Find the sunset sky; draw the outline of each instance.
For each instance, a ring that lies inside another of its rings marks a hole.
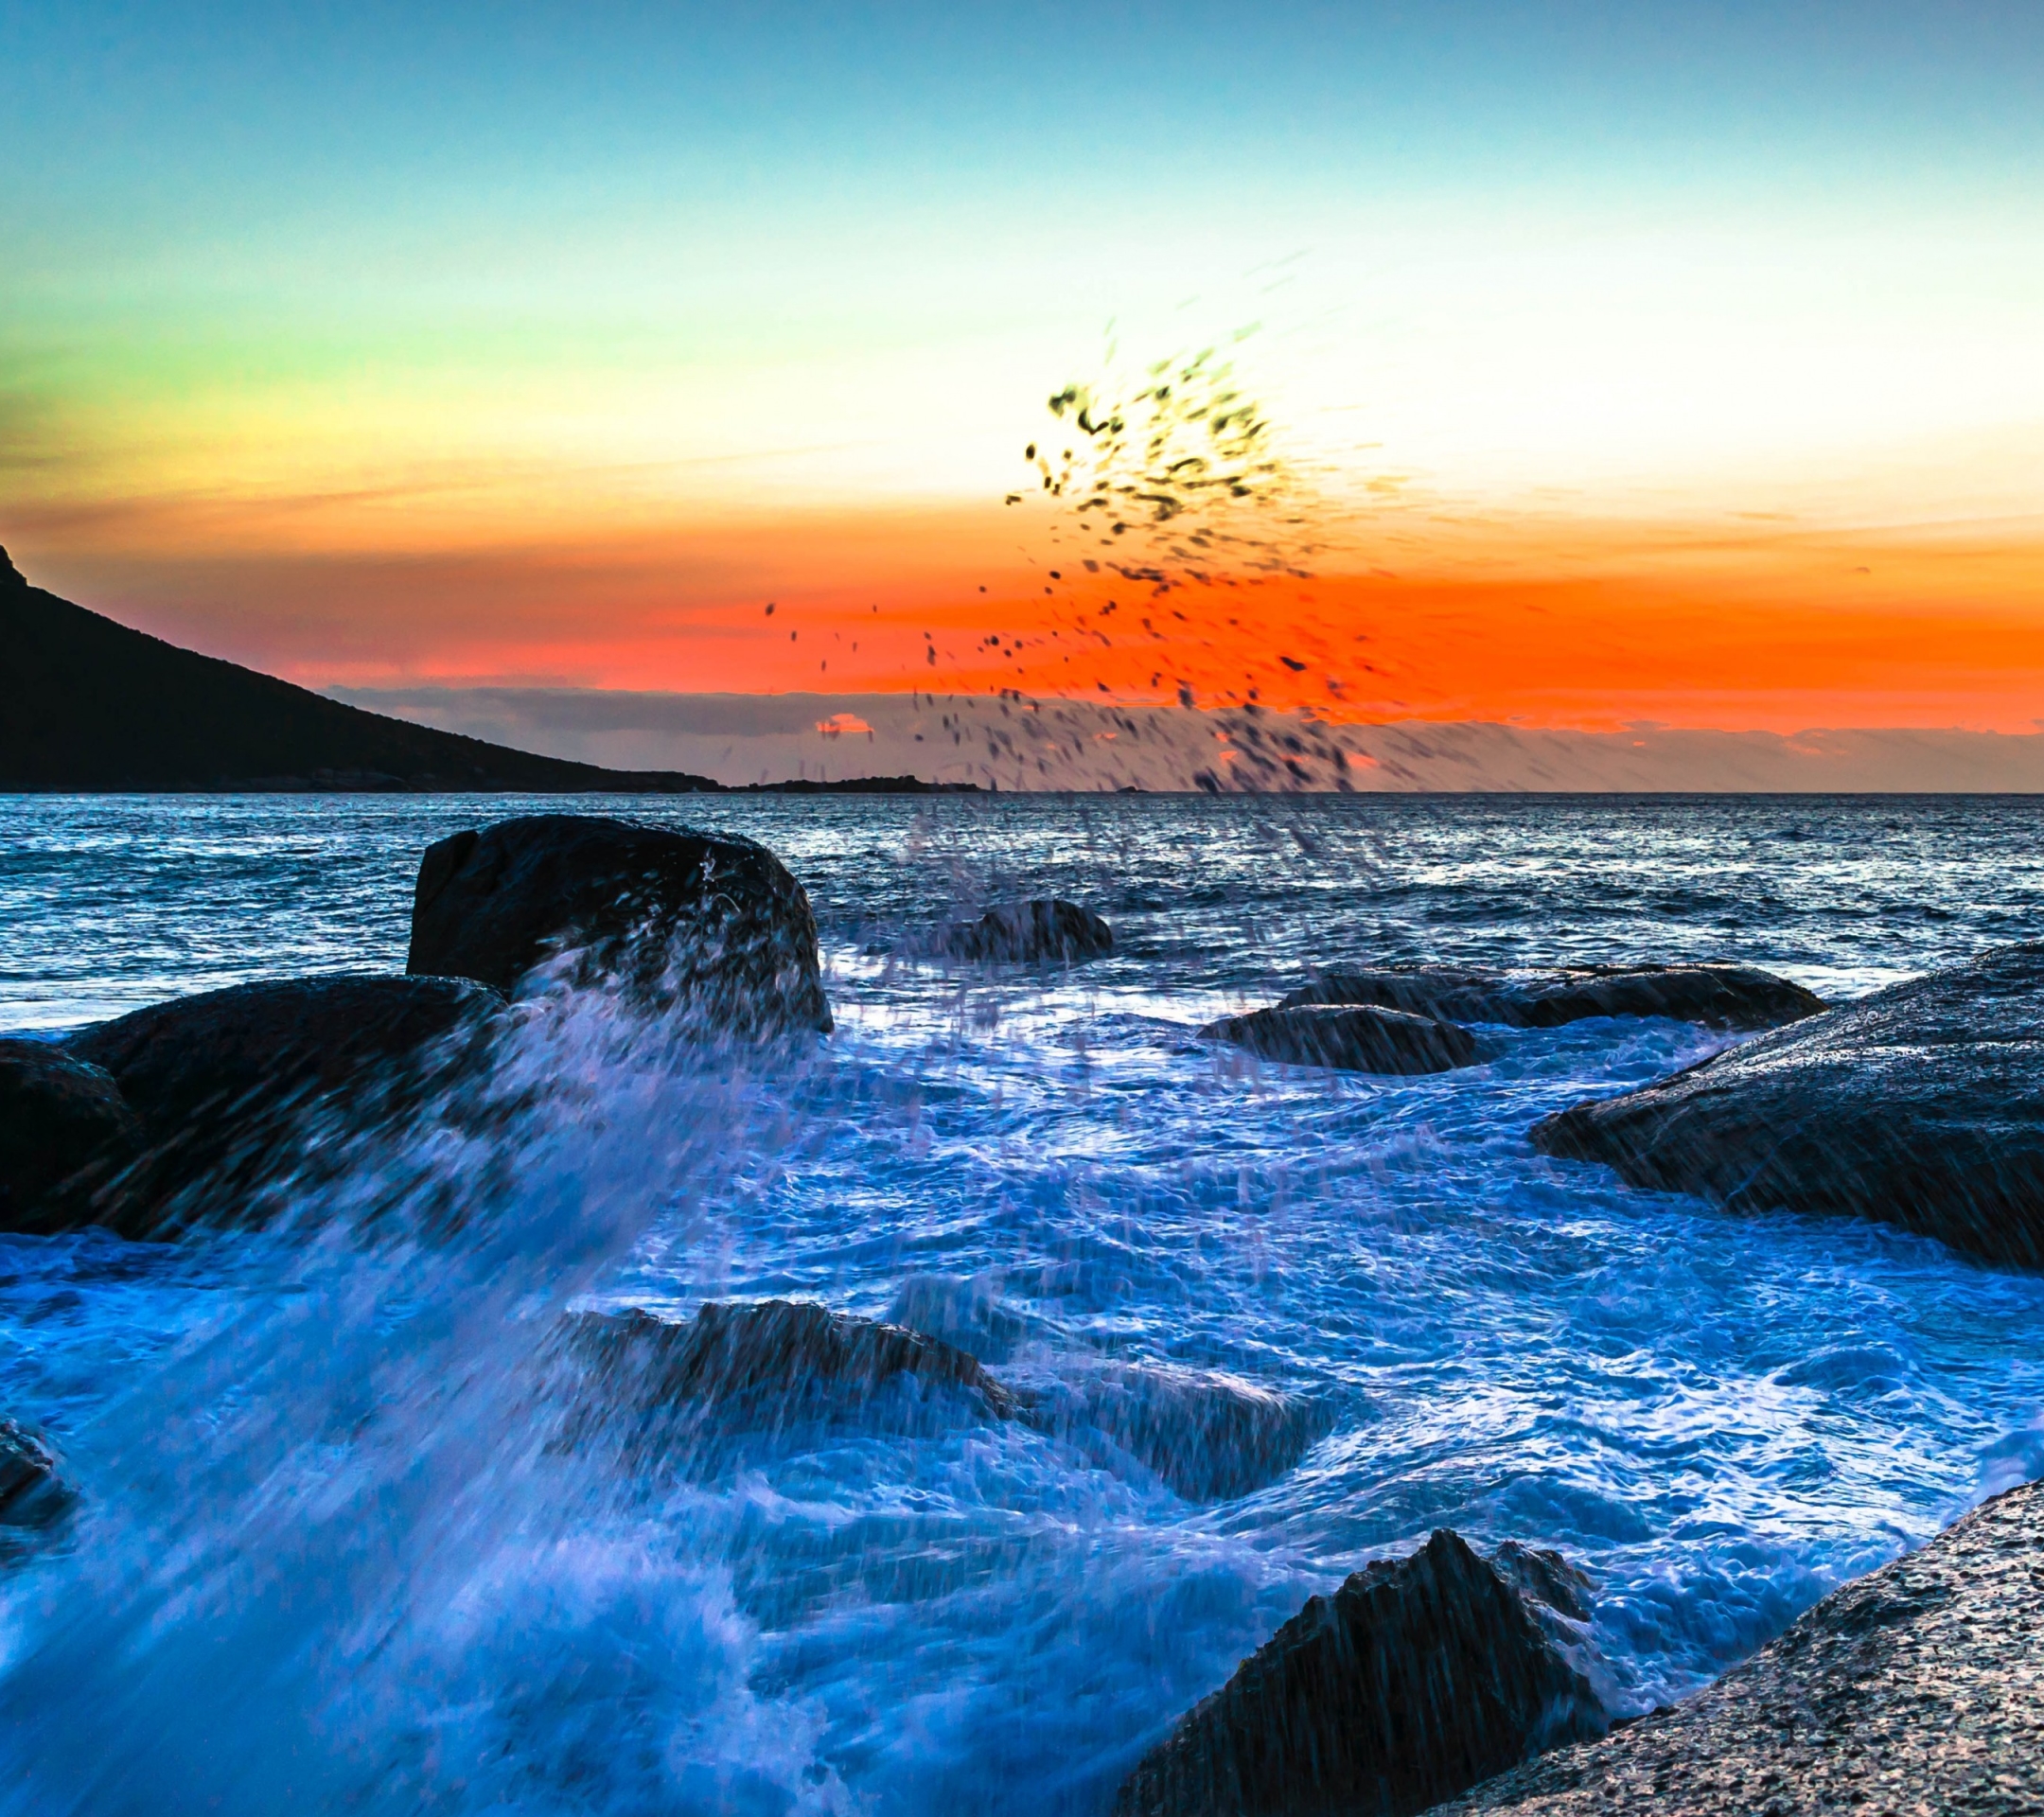
[[[2044,18],[2035,4],[792,7],[0,4],[0,539],[35,582],[164,636],[316,685],[498,684],[749,691],[1018,687],[1035,694],[1312,704],[1330,716],[1765,728],[1938,725],[2035,731],[2044,712]],[[1127,389],[1149,364],[1211,346],[1266,419],[1279,496],[1214,506],[1215,547],[1133,581],[1022,458],[1075,441],[1044,402],[1067,381]]]

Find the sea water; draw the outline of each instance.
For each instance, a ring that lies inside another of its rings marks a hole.
[[[1735,1036],[1649,1018],[1485,1033],[1494,1058],[1449,1075],[1397,1080],[1262,1065],[1195,1037],[1212,1015],[1271,1000],[1318,964],[1439,960],[1498,964],[1719,957],[1765,965],[1838,999],[2044,928],[2044,803],[1998,799],[744,799],[576,801],[573,808],[750,834],[779,853],[811,891],[837,1030],[811,1054],[701,1057],[598,993],[534,1000],[505,1048],[499,1120],[433,1120],[325,1173],[277,1229],[167,1244],[0,1236],[0,1410],[50,1431],[85,1496],[66,1532],[0,1564],[0,1807],[23,1811],[344,1810],[1100,1812],[1137,1755],[1313,1594],[1436,1527],[1560,1547],[1592,1572],[1606,1693],[1640,1710],[1707,1683],[1836,1583],[1922,1540],[1987,1491],[2044,1472],[2043,1284],[1877,1226],[1782,1214],[1742,1218],[1533,1154],[1524,1132],[1541,1114],[1701,1059]],[[853,1417],[621,1473],[559,1443],[548,1340],[566,1308],[636,1305],[684,1317],[706,1298],[790,1297],[876,1316],[918,1297],[997,1313],[996,1372],[1104,1356],[1221,1370],[1315,1400],[1327,1431],[1294,1471],[1234,1501],[1188,1503],[1135,1459],[1002,1422]],[[402,968],[413,872],[431,839],[558,800],[12,798],[0,804],[0,1029],[50,1034],[174,995],[274,975]],[[912,957],[919,929],[1022,894],[1073,896],[1114,924],[1115,956],[1067,971],[930,965]]]

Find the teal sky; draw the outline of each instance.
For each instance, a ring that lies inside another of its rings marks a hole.
[[[689,599],[784,591],[781,549],[819,587],[851,557],[799,528],[821,512],[950,511],[941,544],[906,518],[892,556],[861,553],[848,591],[938,595],[1015,544],[961,518],[1000,499],[1049,391],[1120,354],[1144,362],[1254,326],[1238,363],[1328,491],[1330,530],[1366,571],[1392,499],[1402,568],[1464,560],[1454,528],[1480,513],[1522,566],[1631,546],[1612,524],[1793,521],[1868,538],[1994,524],[1995,598],[2012,610],[2044,519],[2044,11],[2034,4],[783,7],[0,4],[0,540],[170,632],[308,674],[352,673],[311,599],[315,568],[461,555],[509,569],[542,543],[556,562],[563,621],[625,610],[574,551],[689,537]],[[432,668],[432,603],[410,598],[379,679]],[[641,656],[548,659],[551,673],[642,674]]]

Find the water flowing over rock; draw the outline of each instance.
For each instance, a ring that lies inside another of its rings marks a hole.
[[[1304,1005],[1266,1009],[1212,1022],[1200,1030],[1201,1037],[1222,1040],[1274,1062],[1384,1074],[1428,1074],[1471,1065],[1484,1057],[1477,1042],[1466,1030],[1428,1015],[1372,1006]]]
[[[258,1223],[266,1212],[257,1189],[273,1171],[300,1155],[301,1116],[320,1103],[359,1128],[412,1110],[427,1091],[482,1050],[491,1017],[503,1004],[497,993],[465,979],[341,976],[260,982],[171,1000],[83,1031],[66,1042],[68,1054],[109,1074],[138,1120],[147,1149],[132,1164],[87,1195],[67,1194],[60,1216],[68,1223],[101,1222],[138,1237],[194,1222]]]
[[[1601,1733],[1608,1720],[1588,1681],[1566,1657],[1551,1627],[1558,1611],[1537,1611],[1519,1560],[1501,1569],[1445,1528],[1406,1560],[1374,1561],[1330,1596],[1314,1597],[1140,1762],[1115,1800],[1115,1817],[1405,1817],[1459,1793],[1546,1747]]]
[[[820,979],[815,921],[805,891],[773,854],[752,840],[590,817],[546,814],[455,834],[427,849],[416,880],[408,971],[474,979],[509,993],[535,966],[561,950],[580,952],[579,979],[616,973],[645,998],[686,1009],[717,1028],[742,1033],[832,1029],[832,1018]]]
[[[2044,1484],[2013,1489],[1973,1511],[1922,1548],[1831,1594],[1748,1661],[1691,1699],[1507,1773],[1440,1813],[1521,1812],[1532,1817],[1808,1817],[1846,1811],[2017,1813],[2044,1809],[2044,1681],[2035,1668],[2036,1635],[2044,1629]]]
[[[1903,983],[1728,1051],[1638,1091],[1576,1105],[1533,1126],[1533,1146],[1551,1156],[1606,1162],[1634,1185],[1700,1194],[1738,1211],[1783,1209],[1852,1214],[1896,1224],[1992,1261],[2044,1267],[2044,944],[1998,948],[1966,964]]]
[[[989,962],[1071,963],[1111,954],[1115,947],[1111,927],[1100,915],[1073,902],[1054,897],[990,908],[977,922],[954,924],[941,930],[934,943],[937,950],[953,958]]]
[[[753,1303],[707,1303],[685,1324],[638,1310],[577,1314],[570,1341],[588,1363],[608,1406],[631,1414],[688,1410],[731,1425],[777,1427],[809,1418],[858,1410],[883,1390],[910,1384],[919,1391],[957,1395],[977,1417],[1011,1418],[1016,1409],[1013,1399],[968,1352],[901,1327],[837,1313],[811,1301],[768,1300]]]
[[[77,1492],[62,1474],[57,1454],[41,1436],[11,1419],[0,1419],[0,1528],[44,1527],[54,1524],[77,1502]]]
[[[1767,1030],[1820,1013],[1826,1005],[1809,991],[1766,971],[1743,965],[1712,962],[1630,966],[1583,966],[1542,971],[1491,971],[1438,966],[1329,970],[1280,1000],[1279,1009],[1311,1004],[1373,1005],[1454,1021],[1544,1029],[1596,1016],[1659,1016],[1733,1030]]]
[[[112,1168],[127,1158],[140,1142],[140,1125],[111,1074],[46,1041],[0,1040],[0,1228],[33,1231],[50,1227],[46,1220],[62,1221],[62,1213],[45,1208],[45,1195],[90,1166]]]
[[[1313,1402],[1226,1374],[1164,1364],[1104,1361],[1064,1372],[1050,1385],[1014,1384],[1021,1418],[1036,1428],[1085,1448],[1093,1438],[1103,1438],[1141,1462],[1180,1495],[1190,1501],[1230,1500],[1252,1492],[1287,1474],[1329,1426],[1326,1412]]]

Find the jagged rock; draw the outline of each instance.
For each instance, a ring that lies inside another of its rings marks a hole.
[[[1065,899],[1037,899],[989,908],[978,922],[954,924],[941,930],[934,943],[938,951],[958,959],[993,962],[1068,963],[1111,954],[1115,945],[1110,926],[1099,914]]]
[[[83,1031],[65,1043],[69,1055],[109,1073],[140,1122],[146,1151],[107,1183],[47,1202],[62,1224],[103,1222],[130,1236],[155,1235],[195,1222],[252,1222],[266,1214],[258,1184],[297,1153],[302,1115],[317,1103],[330,1106],[359,1128],[413,1107],[421,1092],[478,1052],[501,997],[466,979],[342,976],[258,982],[171,1000]]]
[[[579,977],[620,974],[645,998],[686,1009],[720,1029],[742,1032],[832,1029],[832,1018],[820,979],[815,920],[804,889],[768,850],[749,839],[590,817],[548,815],[508,820],[481,831],[463,831],[430,847],[422,858],[415,889],[409,971],[473,979],[509,993],[535,965],[560,950],[580,952]]]
[[[1546,1029],[1595,1016],[1659,1016],[1733,1030],[1766,1030],[1820,1013],[1824,1003],[1805,988],[1755,967],[1710,962],[1663,965],[1570,967],[1552,970],[1499,971],[1427,966],[1330,970],[1281,999],[1278,1008],[1323,1003],[1380,1006],[1455,1022]]]
[[[1303,1397],[1272,1389],[1227,1374],[1162,1364],[1105,1360],[1077,1367],[1068,1363],[1049,1381],[1013,1385],[1021,1418],[1029,1424],[1084,1448],[1098,1436],[1143,1463],[1181,1496],[1193,1501],[1229,1500],[1252,1492],[1289,1473],[1329,1426],[1324,1409]]]
[[[1701,1194],[1736,1210],[1787,1209],[1854,1214],[1903,1226],[1990,1260],[2044,1267],[2044,944],[1996,949],[1970,963],[1903,983],[1751,1042],[1635,1092],[1577,1104],[1534,1125],[1533,1146],[1551,1156],[1606,1162],[1637,1186]]]
[[[111,1074],[47,1041],[0,1040],[0,1229],[36,1231],[47,1228],[44,1201],[52,1190],[92,1165],[110,1170],[132,1155],[140,1139],[140,1125]]]
[[[1554,1613],[1535,1610],[1517,1560],[1504,1571],[1445,1528],[1409,1559],[1375,1561],[1329,1596],[1315,1596],[1140,1762],[1115,1800],[1115,1817],[1405,1817],[1458,1793],[1544,1748],[1602,1732],[1608,1720],[1589,1683],[1565,1655],[1550,1625]]]
[[[1470,1065],[1484,1057],[1478,1043],[1466,1030],[1423,1014],[1368,1006],[1305,1005],[1266,1009],[1218,1020],[1199,1030],[1201,1037],[1225,1041],[1273,1062],[1384,1074],[1428,1074]]]
[[[978,1417],[1013,1418],[1015,1400],[968,1353],[921,1333],[801,1301],[770,1300],[753,1303],[707,1303],[685,1324],[637,1310],[576,1314],[570,1338],[613,1410],[645,1413],[689,1410],[732,1425],[773,1426],[858,1408],[886,1388],[912,1382],[919,1391],[955,1394]]]
[[[77,1501],[77,1492],[62,1476],[56,1453],[41,1436],[11,1419],[0,1419],[0,1527],[43,1527],[61,1518]]]
[[[1541,1817],[1824,1817],[1841,1812],[2014,1813],[2044,1810],[2044,1677],[2035,1668],[2036,1636],[2044,1628],[2044,1485],[2030,1484],[1996,1497],[1916,1551],[1833,1593],[1745,1663],[1696,1696],[1617,1728],[1605,1738],[1560,1750],[1495,1778],[1437,1815],[1513,1812]]]

